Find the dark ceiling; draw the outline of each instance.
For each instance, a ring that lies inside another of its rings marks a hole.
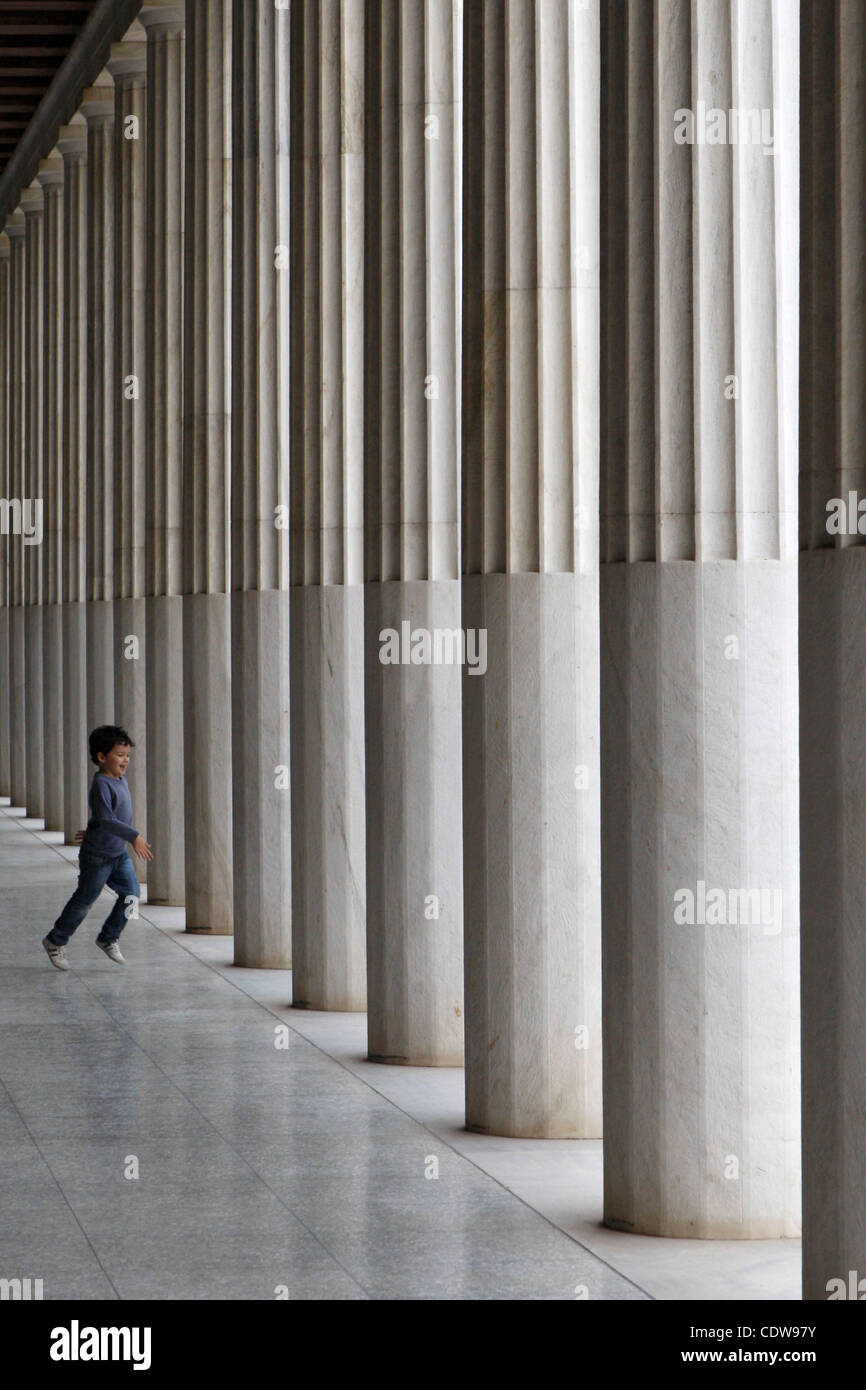
[[[97,0],[84,0],[80,3],[71,3],[67,0],[0,0],[0,171],[1,175],[57,70],[95,5]]]

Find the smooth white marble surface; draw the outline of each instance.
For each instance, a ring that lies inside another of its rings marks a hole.
[[[368,583],[365,592],[367,855],[367,937],[369,1048],[371,1059],[425,1066],[463,1064],[463,888],[462,865],[461,664],[382,664],[380,634],[387,628],[399,634],[407,621],[411,630],[455,632],[461,627],[460,586],[457,580]]]
[[[660,1235],[752,1238],[799,1233],[799,1075],[796,572],[793,562],[765,561],[610,565],[602,567],[602,854],[603,860],[606,1219],[625,1229]],[[700,882],[725,894],[725,916],[731,893],[768,888],[773,912],[753,912],[753,897],[722,921],[699,911]],[[695,910],[690,921],[675,915],[683,889],[693,894]]]
[[[152,828],[148,834],[156,856],[148,865],[147,881],[153,899],[167,904],[184,902],[185,888],[184,821],[183,642],[183,597],[174,595],[150,597],[146,600],[146,630],[149,659],[145,670],[147,710],[150,716],[146,755],[148,817]]]
[[[233,679],[232,738],[232,824],[235,960],[239,966],[270,968],[291,966],[292,955],[290,734],[289,727],[289,592],[274,589],[238,591],[231,594],[231,632]]]
[[[233,928],[232,845],[232,789],[230,607],[229,593],[191,593],[183,595],[183,665],[185,896],[188,930],[231,934]]]
[[[464,740],[465,939],[467,995],[467,1115],[473,1129],[530,1138],[597,1137],[601,1134],[601,976],[597,646],[598,585],[595,574],[466,576],[463,588],[463,625],[487,631],[488,667],[483,677],[463,672]]]
[[[363,588],[359,585],[292,586],[290,604],[291,660],[292,951],[296,998],[309,1008],[344,1010],[366,1007],[365,937],[366,870],[365,853],[364,722],[364,639]]]

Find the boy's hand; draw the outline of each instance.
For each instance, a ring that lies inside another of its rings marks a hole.
[[[153,853],[149,844],[140,833],[132,844],[132,848],[135,854],[141,859],[147,861],[153,860]]]
[[[74,842],[78,843],[82,842],[85,834],[85,829],[80,829],[74,837]]]

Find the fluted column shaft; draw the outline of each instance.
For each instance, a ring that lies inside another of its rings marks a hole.
[[[866,14],[853,0],[823,4],[805,0],[801,8],[801,69],[803,109],[801,175],[800,571],[799,576],[802,1048],[803,1298],[818,1299],[851,1295],[850,1272],[866,1275],[866,1125],[866,1006],[866,943],[863,930],[866,884],[863,850],[866,816],[861,789],[866,768],[862,713],[866,689],[864,606],[866,552],[858,503],[866,512],[866,473],[862,444],[866,410],[866,355],[863,336],[866,271],[864,192],[866,183],[866,97],[862,76],[866,59]]]
[[[146,3],[138,16],[147,33],[145,308],[146,533],[145,552],[146,631],[152,659],[146,665],[147,741],[147,805],[156,858],[148,865],[148,901],[177,904],[184,902],[183,610],[181,560],[182,487],[183,323],[183,256],[184,4]]]
[[[89,728],[114,722],[114,628],[113,624],[115,503],[114,490],[114,438],[115,393],[122,388],[116,378],[115,355],[116,312],[114,239],[115,227],[114,87],[109,74],[101,73],[96,84],[84,91],[80,108],[88,127],[87,168],[88,219],[87,224],[87,475],[86,512],[87,596],[87,721]]]
[[[87,418],[88,384],[87,361],[88,308],[87,287],[87,128],[81,116],[60,129],[57,145],[64,162],[63,218],[62,465],[62,529],[61,552],[64,735],[63,740],[63,826],[66,843],[72,843],[77,832],[86,822],[89,766],[86,685],[87,640],[86,625],[86,500],[88,447]]]
[[[25,216],[26,326],[25,331],[25,440],[24,473],[21,500],[34,508],[34,521],[39,514],[39,538],[22,534],[24,602],[24,674],[26,693],[26,756],[25,803],[29,815],[42,818],[44,810],[45,763],[43,745],[43,697],[42,528],[44,524],[42,413],[43,407],[43,230],[44,202],[41,186],[35,182],[22,191],[21,203]]]
[[[111,45],[107,68],[114,80],[114,248],[115,318],[113,389],[114,585],[114,718],[130,735],[136,744],[128,775],[136,827],[147,839],[146,636],[145,569],[145,406],[142,396],[147,387],[145,359],[145,117],[147,46],[142,26],[135,23],[121,42]],[[148,882],[148,863],[137,859],[136,870],[140,882]]]
[[[24,502],[26,431],[26,274],[25,223],[23,210],[17,209],[6,220],[6,231],[11,243],[10,269],[9,418],[9,496]],[[12,805],[26,807],[26,702],[24,612],[24,552],[22,535],[10,533],[7,541],[10,614],[9,658],[10,726],[10,793]]]
[[[292,289],[291,696],[293,995],[295,1006],[358,1011],[365,1006],[364,951],[365,913],[363,651],[363,382],[363,0],[315,0],[292,6],[291,200],[292,204],[291,285]]]
[[[460,488],[460,207],[462,0],[434,0],[433,4],[367,3],[366,8],[365,514],[366,874],[367,878],[368,1048],[371,1059],[422,1065],[461,1065],[463,1058],[463,926],[461,752],[461,669],[457,647],[443,659],[431,650],[435,634],[459,632],[461,621],[459,508]],[[389,640],[402,639],[406,624],[412,641],[432,644],[426,661],[405,664],[388,649]]]
[[[232,770],[229,611],[228,499],[230,454],[229,277],[231,242],[231,112],[225,89],[231,50],[231,0],[187,0],[185,55],[185,161],[184,290],[183,592],[186,930],[231,934],[233,918],[231,793]]]
[[[64,800],[63,771],[65,731],[63,693],[62,586],[63,393],[63,344],[64,320],[63,269],[63,192],[64,170],[62,156],[56,150],[40,163],[37,178],[44,194],[43,261],[43,490],[42,598],[43,762],[45,770],[44,801],[45,829],[62,831]]]
[[[525,4],[465,6],[464,186],[467,191],[464,250],[463,624],[469,657],[463,673],[463,795],[467,1126],[473,1129],[526,1137],[599,1136],[601,1121],[598,703],[597,440],[598,344],[598,4],[583,6],[568,0],[526,0]]]
[[[12,331],[11,326],[11,249],[8,235],[3,230],[0,234],[0,496],[11,498],[10,477],[10,351]],[[8,535],[0,537],[0,796],[9,796],[11,784],[10,718],[11,714],[9,650],[10,646],[10,604],[9,573],[11,544]]]
[[[604,6],[603,178],[606,250],[603,292],[602,513],[602,808],[604,1028],[605,1220],[627,1231],[679,1237],[758,1238],[796,1235],[798,1227],[798,1012],[796,536],[797,6],[665,0],[650,8],[614,2]]]
[[[279,248],[289,237],[289,13],[263,2],[233,7],[233,230],[232,482],[231,491],[233,845],[235,964],[283,969],[291,965],[291,795],[289,777],[289,617],[288,526],[278,523],[288,503],[288,268],[280,265]]]

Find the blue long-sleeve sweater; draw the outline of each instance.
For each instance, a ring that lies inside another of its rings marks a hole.
[[[90,815],[81,846],[98,854],[118,857],[136,838],[139,832],[131,825],[132,813],[131,797],[126,777],[114,778],[99,772],[93,776],[89,796]]]

